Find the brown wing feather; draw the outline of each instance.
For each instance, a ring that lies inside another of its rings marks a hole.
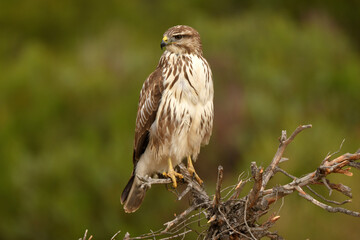
[[[136,121],[135,137],[134,146],[133,159],[134,169],[141,156],[145,151],[149,141],[149,130],[151,126],[155,120],[157,112],[161,100],[163,89],[164,91],[163,83],[163,79],[162,72],[159,66],[147,79],[144,83],[140,95],[139,103]]]
[[[160,103],[164,87],[163,86],[163,80],[161,67],[160,63],[155,71],[146,79],[140,92],[140,95],[138,108],[136,122],[134,146],[133,157],[134,171],[133,169],[132,175],[121,195],[121,203],[124,204],[124,208],[126,212],[132,212],[138,209],[145,195],[146,189],[140,188],[134,175],[136,166],[141,156],[145,151],[149,142],[149,129],[155,120]]]

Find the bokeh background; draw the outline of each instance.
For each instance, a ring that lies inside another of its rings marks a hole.
[[[234,184],[241,172],[248,174],[251,160],[266,167],[276,151],[281,130],[293,131],[300,124],[313,124],[313,128],[300,134],[284,153],[291,160],[281,165],[290,173],[299,176],[315,169],[328,152],[336,151],[344,138],[345,142],[341,152],[355,152],[360,146],[360,1],[268,1],[229,0],[215,1],[122,1],[68,0],[56,1],[42,0],[22,1],[0,1],[0,239],[78,239],[87,228],[96,239],[109,239],[117,230],[128,231],[134,236],[161,228],[162,224],[184,209],[187,201],[177,202],[174,195],[161,186],[153,187],[148,193],[140,210],[130,216],[124,213],[118,200],[132,170],[133,137],[138,97],[143,81],[154,69],[162,52],[159,45],[164,31],[173,25],[186,24],[195,27],[202,35],[204,54],[213,69],[215,89],[215,126],[210,145],[203,148],[196,166],[209,192],[213,192],[218,164],[223,165],[225,170],[225,186]],[[281,217],[274,229],[288,239],[360,239],[359,219],[338,214],[330,214],[293,194],[286,199],[279,213]],[[353,177],[332,176],[331,180],[352,186],[354,197],[348,208],[360,211],[360,173],[356,171]],[[284,183],[290,180],[278,175],[271,183]],[[332,197],[340,201],[346,198],[334,192]],[[328,192],[322,188],[315,188],[327,196]],[[279,203],[271,212],[278,212]]]

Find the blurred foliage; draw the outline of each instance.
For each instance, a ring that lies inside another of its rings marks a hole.
[[[139,90],[146,77],[154,69],[161,54],[159,44],[162,34],[167,28],[177,24],[187,24],[196,28],[202,35],[205,56],[212,66],[215,86],[215,127],[210,146],[203,149],[196,165],[209,190],[213,191],[217,165],[224,165],[227,185],[234,183],[239,173],[248,171],[251,160],[266,166],[277,149],[277,139],[282,129],[293,130],[300,124],[312,123],[314,127],[301,134],[289,147],[285,155],[291,159],[283,167],[293,174],[301,175],[313,170],[329,151],[337,150],[343,138],[347,139],[341,152],[358,150],[360,139],[360,62],[359,1],[238,1],[232,0],[179,2],[167,1],[47,1],[43,0],[23,1],[0,1],[0,3],[0,194],[0,239],[75,239],[81,236],[86,228],[98,239],[108,239],[120,229],[134,235],[157,229],[176,212],[180,212],[187,202],[176,202],[174,196],[162,187],[154,187],[149,191],[141,210],[126,216],[119,202],[119,196],[132,170],[132,145]],[[358,219],[325,212],[294,195],[285,200],[276,229],[288,239],[357,239],[360,233],[357,229]],[[351,178],[340,177],[335,179],[353,187],[354,199],[349,208],[360,210],[359,172]],[[279,176],[272,182],[286,182],[286,178]],[[340,201],[343,196],[333,195]],[[319,189],[325,196],[327,191]]]

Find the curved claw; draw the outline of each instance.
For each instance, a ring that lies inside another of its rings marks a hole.
[[[192,163],[192,161],[190,156],[188,156],[188,162],[187,162],[188,164],[187,165],[188,171],[192,177],[193,175],[197,181],[201,186],[203,183],[202,179],[200,178],[196,172],[194,167]]]
[[[170,158],[169,157],[168,162],[169,166],[167,174],[166,172],[163,172],[163,175],[166,177],[172,178],[171,179],[173,183],[173,187],[176,188],[177,188],[177,182],[176,177],[180,178],[178,179],[183,179],[183,175],[175,171],[172,165],[172,162]]]

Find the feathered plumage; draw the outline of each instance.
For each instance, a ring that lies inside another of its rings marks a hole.
[[[211,135],[213,123],[213,88],[212,75],[209,65],[203,56],[199,32],[188,26],[180,25],[171,28],[165,32],[161,46],[166,48],[155,71],[146,79],[141,90],[137,115],[133,156],[134,169],[132,175],[121,196],[121,201],[126,212],[134,212],[139,208],[144,198],[146,190],[142,188],[139,179],[135,176],[150,176],[167,170],[169,158],[173,166],[177,165],[186,157],[191,157],[195,161],[200,151],[200,146],[208,143]]]

